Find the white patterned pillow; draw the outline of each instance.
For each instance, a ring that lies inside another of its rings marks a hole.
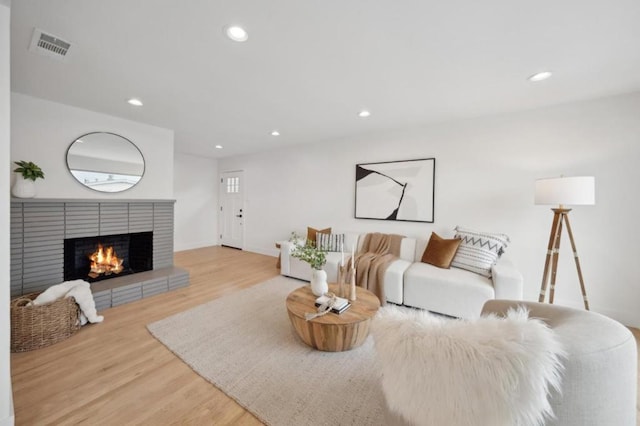
[[[345,234],[334,234],[316,233],[316,247],[323,251],[334,252],[338,252],[343,249]]]
[[[467,270],[489,278],[491,277],[491,268],[497,261],[504,251],[510,241],[508,236],[504,234],[490,233],[476,231],[463,228],[457,226],[455,238],[461,239],[461,243],[450,266]]]

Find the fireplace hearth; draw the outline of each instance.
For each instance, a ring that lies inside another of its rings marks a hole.
[[[64,281],[82,279],[89,282],[95,282],[140,272],[148,271],[153,269],[153,232],[141,232],[122,234],[90,237],[70,238],[64,240]]]

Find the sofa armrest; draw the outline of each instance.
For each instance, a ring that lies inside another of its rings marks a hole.
[[[500,299],[523,300],[523,276],[509,260],[502,258],[492,268],[492,278],[494,289],[496,299]]]
[[[297,241],[296,242],[286,241],[282,241],[280,244],[281,273],[281,274],[289,276],[291,272],[290,267],[291,269],[291,261],[293,258],[291,254],[295,246],[295,245],[299,245]]]

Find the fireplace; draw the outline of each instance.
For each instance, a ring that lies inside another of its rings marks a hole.
[[[148,271],[153,269],[153,232],[134,233],[76,238],[69,238],[64,240],[64,281],[82,279],[89,282],[94,282],[140,272]]]
[[[123,200],[119,199],[71,200],[34,198],[32,199],[11,199],[10,275],[11,279],[11,298],[42,291],[53,285],[73,278],[87,279],[90,264],[86,256],[100,244],[106,245],[104,237],[132,233],[124,243],[116,243],[115,253],[123,258],[123,265],[128,270],[90,285],[98,311],[189,285],[189,272],[173,265],[174,242],[174,200]],[[87,252],[76,255],[76,243],[68,240],[100,235]]]

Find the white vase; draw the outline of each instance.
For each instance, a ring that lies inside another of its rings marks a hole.
[[[12,195],[19,198],[33,198],[36,194],[35,181],[28,179],[23,178],[22,174],[16,174],[15,181],[11,191]]]
[[[320,270],[312,269],[312,274],[310,283],[312,292],[315,296],[320,296],[328,291],[327,274],[325,270]]]

